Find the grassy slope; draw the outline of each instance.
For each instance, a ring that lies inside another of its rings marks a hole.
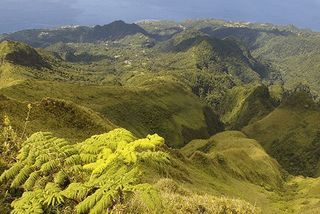
[[[207,137],[221,129],[221,125],[214,113],[209,108],[202,104],[198,98],[177,83],[157,80],[149,86],[137,87],[88,86],[84,86],[73,84],[42,81],[29,81],[7,88],[2,89],[1,92],[7,96],[21,101],[30,102],[38,101],[45,97],[49,97],[68,100],[91,109],[99,113],[110,120],[115,124],[126,128],[133,132],[139,136],[157,132],[168,139],[168,144],[175,147],[181,146],[193,139]]]
[[[42,57],[38,54],[36,50],[24,44],[16,42],[6,41],[2,41],[4,42],[0,42],[0,88],[15,84],[26,78],[32,76],[32,72],[37,73],[40,68],[45,66],[46,64]]]
[[[50,131],[59,137],[63,137],[73,141],[80,141],[89,137],[95,134],[103,133],[114,129],[116,126],[98,114],[87,108],[79,106],[73,103],[54,99],[44,99],[38,102],[33,102],[29,122],[27,126],[27,135],[40,131]],[[23,128],[27,114],[27,102],[19,101],[7,98],[7,97],[0,95],[0,118],[3,118],[5,114],[9,117],[13,127],[21,134],[20,132]]]
[[[25,66],[38,67],[42,67],[47,65],[43,58],[41,57],[37,51],[29,46],[22,43],[11,41],[2,41],[4,42],[0,42],[0,60],[1,62],[6,61]]]
[[[219,207],[223,209],[235,209],[239,213],[248,213],[249,210],[255,210],[251,213],[259,213],[260,208],[263,213],[299,213],[303,212],[310,213],[317,211],[320,200],[318,190],[320,183],[319,179],[307,179],[299,177],[289,177],[287,182],[285,179],[286,175],[281,169],[275,160],[269,157],[262,148],[257,141],[247,138],[243,133],[236,131],[228,131],[217,134],[207,140],[195,140],[191,142],[179,151],[162,147],[161,151],[169,153],[169,162],[161,164],[154,161],[145,161],[139,162],[138,166],[141,171],[142,178],[141,183],[150,183],[160,190],[161,196],[164,197],[162,202],[168,213],[182,213],[189,212],[194,213],[204,208],[213,211],[217,210]],[[145,213],[143,206],[146,202],[136,201],[134,197],[133,202],[128,205],[133,213]],[[90,139],[100,139],[96,136]],[[245,201],[252,203],[248,205]],[[128,134],[123,136],[128,138]],[[121,142],[119,138],[114,138]],[[122,213],[127,213],[122,210]]]
[[[298,94],[291,97],[267,116],[256,122],[247,126],[243,130],[247,135],[261,142],[262,146],[274,157],[278,160],[281,165],[291,173],[296,174],[302,174],[310,176],[319,176],[319,151],[318,147],[320,126],[319,122],[320,118],[319,108],[315,105],[311,99],[302,94]]]
[[[262,85],[249,85],[245,86],[241,86],[235,87],[229,90],[224,97],[220,109],[222,117],[222,121],[232,129],[240,129],[245,126],[258,120],[261,119],[274,109],[274,105],[269,93],[268,88]]]
[[[313,189],[320,185],[320,180],[316,179],[297,177],[287,177],[287,173],[281,169],[280,165],[266,153],[256,140],[247,138],[243,133],[236,131],[228,131],[219,133],[207,140],[194,140],[181,149],[182,153],[187,156],[189,175],[193,183],[183,183],[184,186],[198,192],[203,192],[232,197],[240,198],[245,200],[260,207],[263,213],[301,213],[302,210],[307,213],[311,213],[317,210],[320,200],[318,190]]]

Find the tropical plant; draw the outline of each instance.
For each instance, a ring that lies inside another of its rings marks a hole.
[[[53,137],[51,133],[40,132],[32,135],[26,142],[24,142],[17,158],[17,162],[9,169],[4,172],[0,177],[0,182],[10,181],[12,189],[21,188],[25,191],[21,197],[14,201],[12,204],[14,214],[31,213],[57,213],[71,207],[75,213],[101,213],[110,212],[116,204],[120,204],[127,200],[135,193],[139,193],[144,199],[150,210],[161,210],[162,206],[157,191],[149,184],[140,182],[140,176],[144,161],[154,161],[160,164],[169,164],[168,154],[162,151],[161,148],[164,144],[164,139],[156,135],[149,135],[143,139],[136,139],[129,131],[122,129],[116,129],[108,133],[95,136],[81,143],[73,144],[63,139]]]

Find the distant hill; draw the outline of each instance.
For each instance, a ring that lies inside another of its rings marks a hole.
[[[32,78],[36,78],[39,76],[50,76],[48,72],[43,71],[50,71],[52,64],[48,62],[46,57],[45,57],[33,48],[25,44],[19,42],[11,41],[2,41],[0,44],[0,88],[16,84],[26,79]]]
[[[79,26],[73,26],[54,29],[47,29],[25,30],[9,34],[3,35],[1,40],[12,40],[22,42],[30,45],[34,47],[44,47],[60,42],[68,43],[69,42],[77,43],[90,42],[104,41],[111,40],[118,40],[124,38],[125,36],[132,35],[139,33],[147,35],[149,34],[142,28],[135,24],[128,24],[122,21],[116,21],[109,24],[101,26],[97,25],[93,27]]]
[[[319,44],[320,38],[319,33],[308,30],[299,29],[293,26],[278,26],[270,24],[241,23],[233,22],[227,22],[211,20],[201,20],[199,21],[192,21],[184,23],[183,25],[188,28],[196,29],[213,37],[222,39],[225,38],[234,38],[239,40],[244,43],[246,47],[250,50],[253,56],[261,61],[270,63],[281,75],[284,82],[284,86],[288,89],[294,89],[299,83],[309,84],[314,94],[320,94],[319,81],[319,67],[316,62],[319,61]]]
[[[237,40],[230,38],[219,39],[205,34],[200,31],[188,30],[177,34],[163,45],[162,49],[169,51],[181,52],[184,51],[190,51],[190,53],[194,58],[197,68],[202,69],[208,69],[219,72],[226,73],[239,79],[241,82],[246,83],[260,80],[268,77],[269,72],[268,68],[252,56],[250,51],[246,47],[245,45]]]
[[[319,67],[316,62],[319,61],[319,33],[304,29],[300,29],[292,25],[284,26],[280,26],[267,23],[258,23],[236,22],[212,19],[206,19],[202,20],[188,20],[181,22],[151,21],[139,24],[149,32],[157,32],[157,28],[159,32],[172,33],[166,37],[170,38],[183,31],[196,30],[208,35],[213,38],[217,38],[221,39],[230,38],[241,41],[245,46],[251,52],[253,57],[265,64],[269,64],[277,72],[268,77],[274,81],[283,81],[285,88],[292,89],[296,87],[299,83],[309,84],[314,94],[320,94],[319,81]]]

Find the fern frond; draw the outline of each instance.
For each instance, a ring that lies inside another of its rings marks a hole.
[[[81,214],[83,213],[87,213],[95,206],[97,202],[101,200],[104,194],[106,193],[104,189],[100,189],[96,191],[96,192],[89,196],[83,201],[79,203],[76,207],[76,209],[77,213]]]
[[[62,193],[60,192],[62,191],[59,187],[59,186],[53,183],[48,183],[45,188],[44,193],[45,193],[44,202],[45,205],[54,207],[57,205],[62,205],[64,202],[64,197]]]
[[[64,164],[68,165],[69,166],[76,165],[80,165],[82,162],[81,156],[77,154],[73,155],[69,157],[64,160]]]
[[[91,208],[89,214],[96,214],[107,213],[108,208],[112,207],[112,206],[116,201],[119,196],[119,192],[118,190],[113,188],[113,189],[107,191],[105,195],[98,201],[97,202],[94,207]]]
[[[68,157],[72,155],[78,154],[78,150],[71,146],[66,147],[68,148],[60,148],[62,149],[58,152],[62,152],[64,153],[66,157]]]
[[[82,162],[82,163],[86,164],[94,162],[97,160],[97,156],[96,155],[88,154],[80,154],[80,155]]]
[[[30,148],[28,147],[24,147],[26,148],[22,148],[19,152],[18,157],[17,155],[17,160],[22,161],[28,158],[28,157],[30,153]]]
[[[19,175],[16,175],[12,183],[11,184],[11,188],[16,188],[23,184],[24,184],[24,183],[28,178],[30,174],[31,174],[33,170],[31,166],[26,165],[18,174]]]
[[[52,160],[51,160],[43,164],[40,169],[43,172],[52,172],[53,170],[58,168],[59,166],[60,168],[60,161],[56,159]]]
[[[24,188],[27,190],[31,190],[34,186],[37,181],[37,180],[40,176],[40,171],[34,171],[36,172],[32,172],[29,177],[24,184]]]
[[[84,184],[80,183],[71,183],[63,192],[62,194],[66,197],[70,199],[77,200],[77,201],[81,201],[85,199],[92,188],[89,187]]]
[[[163,210],[163,207],[161,198],[159,193],[152,185],[148,184],[140,184],[132,187],[131,191],[133,191],[140,196],[146,207],[150,209],[149,210],[154,212],[157,213],[162,213],[161,210]]]
[[[13,178],[18,174],[19,174],[20,170],[24,167],[25,163],[23,162],[18,162],[14,164],[10,169],[6,170],[1,174],[0,178],[0,182],[3,182],[9,180]]]
[[[60,171],[54,175],[54,183],[60,186],[64,184],[68,179],[68,175],[63,171]]]
[[[43,194],[42,190],[36,190],[38,191],[27,192],[23,193],[22,197],[12,202],[11,206],[12,204],[13,210],[10,212],[13,214],[24,214],[28,213],[37,214],[43,214],[44,212],[44,210],[42,204],[42,194]]]
[[[70,172],[75,173],[79,173],[79,174],[83,172],[84,170],[84,168],[80,165],[76,165],[69,168],[69,170]]]
[[[49,161],[50,161],[50,156],[43,154],[37,157],[35,162],[34,163],[34,167],[40,168],[43,164]]]

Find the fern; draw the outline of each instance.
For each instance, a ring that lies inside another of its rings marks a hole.
[[[11,204],[14,209],[13,208],[12,214],[24,214],[28,213],[37,214],[43,214],[44,212],[43,208],[44,208],[42,204],[43,202],[42,198],[43,192],[42,190],[35,190],[37,191],[27,192],[23,193],[22,197],[20,199],[16,200]]]
[[[67,198],[78,201],[81,201],[85,199],[91,190],[92,188],[85,185],[86,184],[78,183],[71,183],[68,187],[68,188],[64,190],[62,194]]]
[[[52,183],[48,183],[45,188],[44,193],[44,200],[43,202],[45,205],[54,207],[57,205],[62,205],[64,202],[64,196],[62,193],[61,189],[56,184]]]
[[[54,183],[60,186],[61,186],[68,180],[68,176],[65,171],[60,171],[54,175]]]
[[[87,163],[91,163],[96,161],[97,160],[97,156],[96,155],[88,154],[80,154],[80,156],[82,163],[86,164]]]
[[[40,171],[34,171],[36,172],[32,172],[29,177],[24,184],[24,188],[27,190],[32,190],[32,189],[34,186],[37,180],[40,176]]]
[[[81,156],[77,154],[73,155],[65,159],[65,161],[64,161],[66,165],[72,165],[70,166],[74,165],[78,165],[82,163],[83,162]]]
[[[105,189],[99,189],[93,194],[89,196],[83,201],[79,203],[76,207],[77,214],[78,213],[88,213],[96,204],[96,203],[102,199],[104,194],[106,194],[107,193],[103,190]]]
[[[128,131],[124,129],[116,129],[108,133],[94,136],[83,142],[78,144],[72,144],[65,140],[53,137],[50,133],[37,133],[31,136],[23,145],[18,156],[17,161],[12,167],[1,175],[0,181],[7,181],[11,180],[11,187],[22,187],[26,191],[22,196],[12,203],[14,209],[12,213],[41,213],[49,211],[55,213],[64,207],[64,203],[68,200],[75,202],[75,209],[77,213],[88,213],[97,214],[110,212],[117,203],[122,203],[126,195],[131,194],[135,192],[141,196],[150,210],[157,210],[161,208],[156,190],[149,185],[140,183],[140,177],[141,173],[139,169],[145,162],[152,163],[159,168],[165,168],[170,162],[167,153],[157,150],[164,145],[164,139],[156,135],[148,135],[147,138],[138,140]]]
[[[3,173],[2,174],[0,177],[0,182],[5,182],[3,181],[9,180],[15,177],[24,166],[24,163],[22,162],[18,162],[14,164],[11,168],[7,170]]]
[[[58,168],[60,164],[60,161],[55,159],[53,160],[51,160],[43,164],[42,165],[40,169],[43,172],[52,172],[53,170]]]
[[[114,205],[115,203],[115,197],[116,199],[119,195],[121,191],[122,190],[113,189],[109,190],[108,190],[99,201],[98,200],[94,207],[91,208],[89,213],[92,214],[96,214],[107,213],[108,209]]]
[[[47,154],[44,154],[40,155],[37,157],[35,163],[34,161],[34,166],[38,168],[42,168],[40,167],[45,163],[50,161],[50,156],[46,155]]]
[[[16,188],[23,184],[28,178],[30,174],[34,170],[29,166],[27,165],[23,167],[21,171],[17,174],[15,178],[11,184],[11,188]]]

